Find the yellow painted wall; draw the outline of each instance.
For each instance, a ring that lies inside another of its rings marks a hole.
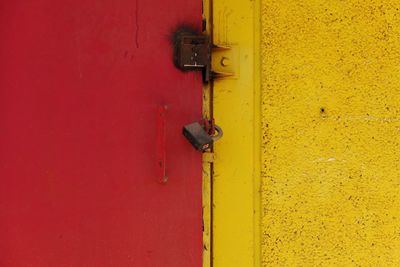
[[[387,0],[262,0],[261,54],[262,64],[262,190],[262,266],[400,266],[400,2]]]

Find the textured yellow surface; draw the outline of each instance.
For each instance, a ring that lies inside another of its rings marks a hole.
[[[400,266],[400,32],[400,2],[385,0],[368,1],[354,0],[262,0],[262,223],[262,266]]]

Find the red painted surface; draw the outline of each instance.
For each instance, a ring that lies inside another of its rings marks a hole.
[[[185,22],[201,27],[201,0],[195,0],[137,0],[99,0],[40,0],[30,1],[2,0],[0,4],[0,258],[0,267],[20,266],[48,267],[79,266],[192,267],[201,266],[202,238],[201,157],[181,135],[182,125],[201,119],[201,73],[181,73],[173,66],[170,36],[178,24]],[[165,123],[165,154],[168,179],[167,184],[160,184],[158,157],[157,127],[159,120],[159,108],[163,105],[169,105]]]

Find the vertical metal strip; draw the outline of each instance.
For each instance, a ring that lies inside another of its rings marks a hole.
[[[157,149],[156,153],[157,161],[157,166],[159,181],[161,183],[165,183],[168,181],[166,161],[166,116],[168,107],[165,105],[163,105],[158,107],[157,128],[157,145],[156,149]]]
[[[213,165],[213,152],[203,154],[203,224],[204,228],[203,237],[203,267],[211,267],[212,265],[213,250],[212,241],[212,201],[212,187]],[[203,116],[205,119],[209,119],[213,118],[213,82],[211,81],[203,86]],[[210,42],[213,43],[212,14],[212,0],[203,0],[203,16],[206,22],[205,32],[203,33],[210,35]]]

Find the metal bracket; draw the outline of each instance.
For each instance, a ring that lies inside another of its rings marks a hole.
[[[207,35],[195,35],[191,33],[185,32],[181,32],[177,37],[175,41],[175,46],[174,57],[175,65],[180,69],[184,71],[203,71],[203,81],[208,82],[210,78],[211,68],[211,51],[210,40]]]
[[[237,78],[239,75],[239,65],[238,63],[240,59],[239,56],[239,47],[232,45],[228,46],[224,45],[213,45],[212,50],[212,58],[211,56],[212,62],[211,64],[212,68],[212,78],[214,79],[229,78],[227,77],[233,78]]]
[[[176,67],[184,71],[202,71],[204,82],[208,82],[211,79],[218,79],[228,77],[237,77],[239,74],[239,70],[237,62],[239,62],[239,51],[237,47],[233,46],[215,45],[211,45],[209,36],[205,35],[199,35],[186,31],[176,33],[174,42],[175,42],[174,60]]]

